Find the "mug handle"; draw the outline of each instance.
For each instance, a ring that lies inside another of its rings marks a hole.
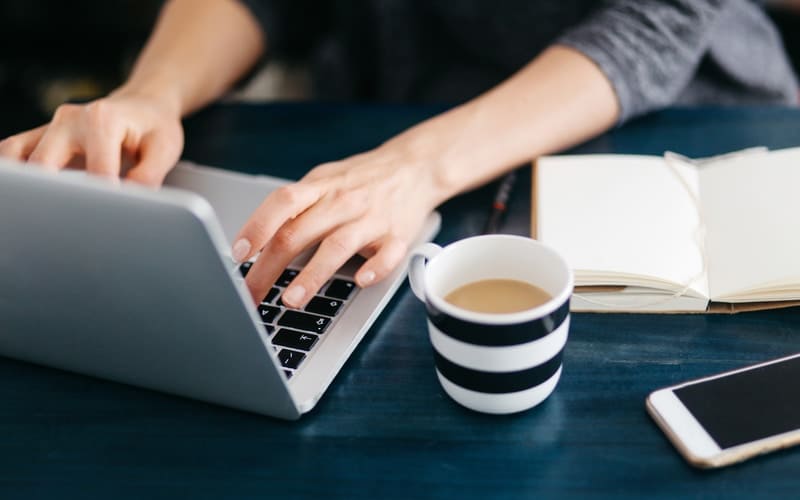
[[[425,302],[425,265],[427,261],[433,259],[443,248],[433,243],[427,243],[412,249],[409,267],[409,280],[413,293],[423,302]]]

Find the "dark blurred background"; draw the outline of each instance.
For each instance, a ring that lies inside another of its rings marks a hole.
[[[86,99],[105,94],[116,86],[126,75],[132,62],[148,36],[163,0],[0,0],[0,137],[44,123],[57,105],[69,99]]]
[[[117,86],[127,74],[134,59],[149,34],[163,0],[77,0],[64,2],[55,0],[0,0],[0,138],[45,123],[58,104],[68,100],[86,100],[103,95]],[[771,0],[768,10],[780,28],[796,69],[800,69],[800,0]]]

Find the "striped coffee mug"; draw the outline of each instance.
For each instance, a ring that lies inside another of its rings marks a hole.
[[[409,272],[411,287],[416,296],[426,304],[430,339],[433,347],[437,376],[445,392],[455,401],[468,408],[485,413],[504,414],[522,411],[537,405],[552,393],[562,373],[562,354],[567,338],[569,323],[569,302],[573,288],[573,274],[563,258],[552,249],[530,238],[508,235],[482,235],[458,241],[443,248],[430,242],[412,250]],[[497,314],[469,311],[446,302],[444,297],[452,291],[466,284],[487,279],[510,279],[527,282],[546,291],[552,298],[542,305],[521,312]]]

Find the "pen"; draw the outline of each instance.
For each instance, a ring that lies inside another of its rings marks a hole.
[[[501,220],[507,209],[507,203],[514,184],[516,180],[516,171],[512,169],[502,180],[499,185],[494,197],[490,213],[483,232],[484,234],[488,234],[497,232]]]

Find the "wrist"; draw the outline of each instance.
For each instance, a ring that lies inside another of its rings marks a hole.
[[[397,165],[406,171],[405,176],[414,179],[414,184],[418,186],[416,194],[424,198],[424,204],[431,210],[456,194],[453,184],[447,175],[448,170],[443,163],[433,138],[417,132],[416,127],[390,139],[373,151],[388,164]]]
[[[180,120],[184,113],[180,92],[175,88],[157,81],[139,81],[132,79],[111,93],[111,97],[127,97],[151,101],[159,110]]]
[[[405,162],[423,167],[424,172],[420,172],[429,183],[436,205],[485,181],[487,173],[496,167],[483,159],[486,144],[472,139],[477,111],[473,105],[466,104],[425,121],[392,138],[380,147],[401,151]]]

